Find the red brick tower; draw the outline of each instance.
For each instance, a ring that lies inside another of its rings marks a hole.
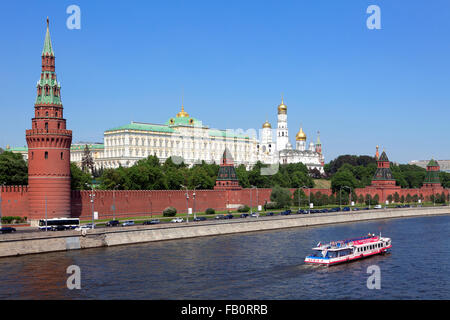
[[[43,218],[47,208],[47,217],[69,217],[71,212],[70,201],[71,192],[70,171],[70,149],[72,138],[72,132],[66,129],[66,121],[63,117],[63,108],[60,96],[60,85],[57,81],[55,70],[55,57],[52,47],[49,30],[49,21],[47,17],[47,27],[42,56],[42,66],[41,77],[37,84],[37,96],[35,104],[35,115],[32,121],[32,129],[26,131],[26,138],[28,146],[29,204],[29,219],[36,219]]]
[[[223,154],[222,161],[220,165],[218,176],[216,181],[216,185],[214,186],[214,190],[240,190],[243,188],[239,185],[239,181],[234,167],[234,163],[233,158],[230,151],[226,148]]]

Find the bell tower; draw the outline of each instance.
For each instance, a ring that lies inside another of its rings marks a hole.
[[[35,114],[32,120],[32,128],[26,131],[26,139],[28,146],[28,151],[29,207],[29,219],[41,219],[45,217],[45,211],[47,211],[47,217],[70,217],[71,212],[70,201],[71,194],[70,161],[70,148],[72,140],[72,131],[66,129],[66,121],[63,117],[63,107],[60,94],[60,85],[57,81],[55,70],[55,57],[50,37],[49,21],[47,17],[47,27],[42,55],[42,65],[40,78],[37,83],[37,95],[35,103]]]

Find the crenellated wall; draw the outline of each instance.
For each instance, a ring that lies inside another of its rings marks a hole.
[[[118,190],[114,191],[94,190],[94,211],[98,212],[100,219],[111,219],[115,213],[116,217],[148,216],[152,214],[161,214],[164,209],[169,206],[175,207],[178,213],[185,213],[188,206],[193,209],[193,191],[189,190],[189,201],[187,206],[185,191],[179,190]],[[228,208],[235,208],[240,204],[246,204],[255,207],[270,201],[271,189],[257,189],[227,190],[196,190],[195,205],[195,212],[203,212],[208,208],[213,208],[217,211],[224,211]],[[29,194],[27,186],[6,186],[1,188],[2,208],[2,216],[18,216],[30,218],[29,209]],[[373,198],[377,193],[382,204],[389,195],[398,192],[400,197],[410,195],[421,195],[428,201],[431,194],[444,193],[447,197],[450,191],[441,187],[430,188],[424,187],[417,189],[387,188],[368,187],[361,189],[355,189],[357,196],[370,194]],[[72,191],[70,203],[72,216],[89,220],[92,216],[91,191]],[[331,189],[304,189],[305,194],[321,192],[323,194],[331,195]],[[48,217],[57,217],[49,209]],[[44,217],[46,212],[42,212],[40,218]],[[290,189],[292,193],[298,189]],[[113,205],[116,209],[114,214]]]
[[[12,216],[29,217],[28,186],[0,186],[1,205],[1,209],[2,216]]]

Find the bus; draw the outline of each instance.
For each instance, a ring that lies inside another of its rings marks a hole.
[[[39,229],[42,230],[50,230],[54,231],[59,230],[74,229],[80,225],[80,219],[78,218],[54,218],[50,219],[43,219],[39,220]]]

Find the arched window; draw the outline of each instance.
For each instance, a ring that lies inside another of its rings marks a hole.
[[[61,160],[64,160],[63,152],[61,152],[60,155]]]
[[[45,115],[47,118],[49,115],[49,113],[47,111]]]
[[[44,158],[45,156],[45,159],[48,159],[48,152],[46,150],[45,154]]]
[[[48,131],[48,122],[45,122],[45,130]]]

